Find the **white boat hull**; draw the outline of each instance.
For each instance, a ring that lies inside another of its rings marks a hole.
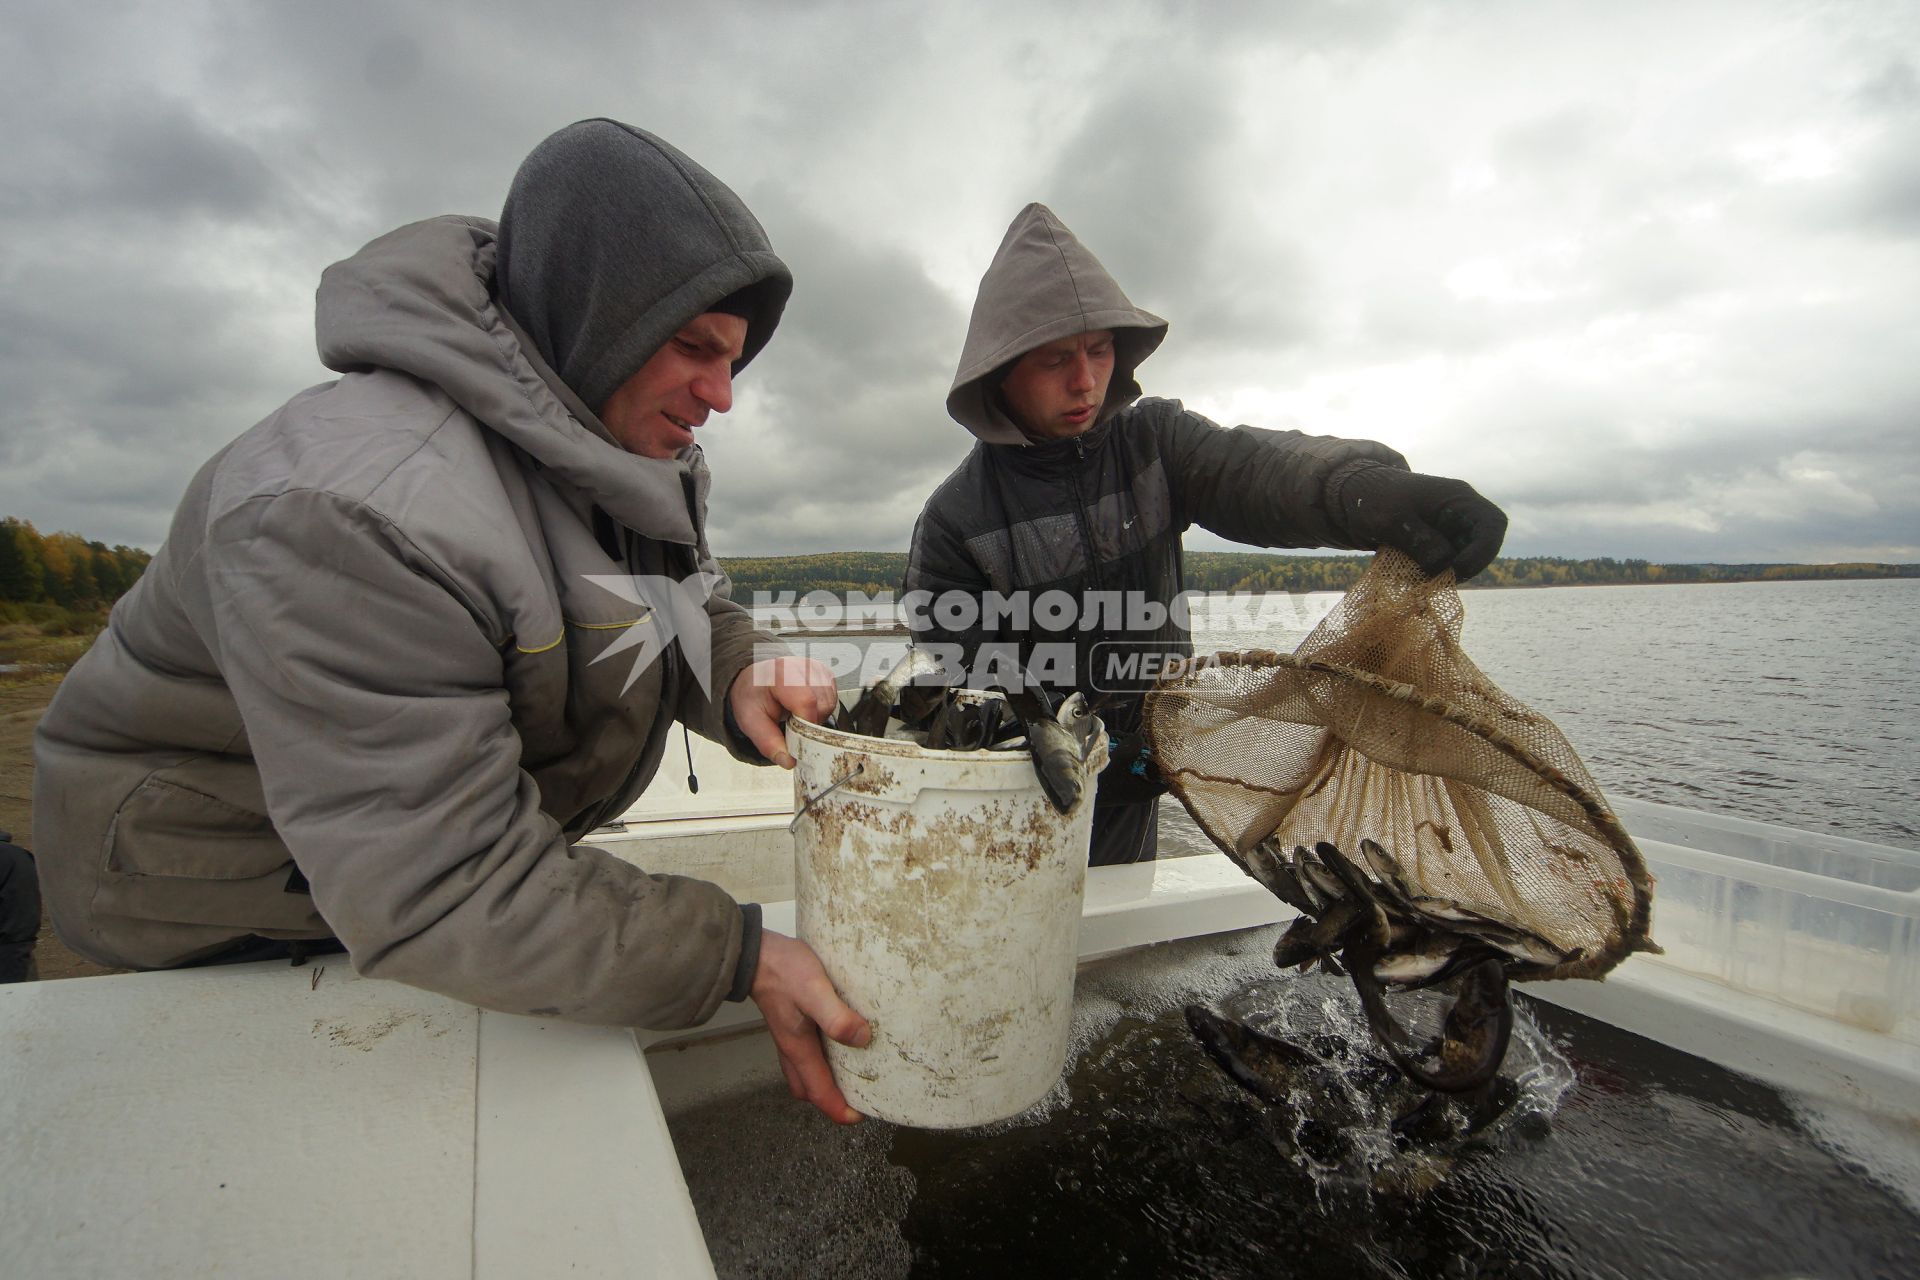
[[[694,1102],[736,1067],[773,1072],[753,1005],[730,1005],[696,1033],[641,1034],[490,1013],[402,986],[358,978],[338,959],[297,969],[280,964],[0,986],[0,1127],[8,1135],[0,1245],[10,1275],[249,1276],[302,1272],[431,1277],[557,1274],[688,1277],[713,1271],[667,1130],[666,1109]],[[1912,957],[1864,964],[1891,1006],[1879,1026],[1810,1009],[1794,990],[1748,989],[1650,957],[1632,959],[1605,982],[1531,984],[1525,992],[1776,1085],[1912,1122],[1920,1119],[1920,1048],[1912,1040]],[[790,807],[784,775],[731,776],[729,762],[704,762],[702,791],[631,815],[625,829],[597,837],[612,851],[656,870],[688,870],[765,902],[768,927],[792,931]],[[1277,923],[1293,913],[1222,858],[1201,856],[1090,871],[1078,945],[1083,960],[1156,942]],[[1655,871],[1708,869],[1786,896],[1826,893],[1843,906],[1911,919],[1912,893],[1786,867],[1727,851],[1725,838],[1779,838],[1709,818],[1696,846],[1649,839]],[[1630,828],[1676,834],[1673,814],[1622,808]],[[1897,869],[1920,855],[1862,845],[1838,851]],[[699,813],[718,796],[726,814]]]

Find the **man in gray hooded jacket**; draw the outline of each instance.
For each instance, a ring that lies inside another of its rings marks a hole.
[[[614,121],[570,125],[536,147],[517,173],[499,223],[451,216],[400,227],[324,273],[316,302],[320,356],[341,378],[305,391],[215,455],[192,481],[160,552],[51,703],[36,736],[36,841],[49,913],[72,949],[107,964],[150,969],[345,945],[356,969],[505,1011],[663,1029],[704,1022],[723,999],[753,998],[766,1014],[791,1088],[837,1120],[856,1119],[830,1078],[818,1034],[864,1043],[866,1024],[841,1002],[805,944],[760,929],[758,912],[705,881],[650,875],[576,840],[633,803],[654,772],[676,719],[749,759],[789,766],[778,721],[791,714],[817,719],[834,705],[830,672],[784,653],[727,595],[702,533],[709,477],[694,432],[731,405],[731,380],[772,336],[792,283],[758,223],[732,191],[661,139]],[[595,661],[623,637],[648,661]]]
[[[1382,444],[1241,427],[1225,430],[1174,400],[1144,399],[1134,371],[1163,341],[1167,322],[1132,305],[1113,278],[1047,207],[1033,203],[1017,214],[981,282],[947,409],[980,443],[928,500],[914,530],[905,586],[918,644],[942,646],[976,684],[991,684],[1015,671],[1054,690],[1110,695],[1100,711],[1115,739],[1096,794],[1091,860],[1095,866],[1154,858],[1158,783],[1140,737],[1140,695],[1155,668],[1139,659],[1192,653],[1182,612],[1169,608],[1183,588],[1181,534],[1194,523],[1232,540],[1258,545],[1404,549],[1430,574],[1450,570],[1462,581],[1483,569],[1498,552],[1507,521],[1499,509],[1461,481],[1412,473],[1401,455]]]

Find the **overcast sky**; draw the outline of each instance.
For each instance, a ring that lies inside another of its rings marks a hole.
[[[1733,561],[1920,560],[1920,6],[1908,0],[1818,4],[1739,0],[1432,0],[1428,3],[728,4],[56,4],[10,3],[0,58],[0,512],[109,542],[157,547],[182,487],[205,458],[298,389],[328,376],[313,353],[311,299],[321,268],[397,224],[445,212],[494,216],[518,160],[546,133],[577,118],[608,114],[659,132],[743,193],[798,279],[784,326],[703,436],[715,473],[710,539],[720,556],[905,547],[920,503],[972,443],[942,409],[975,287],[1011,216],[1031,199],[1048,203],[1171,333],[1140,381],[1221,421],[1382,439],[1425,471],[1464,476],[1512,514],[1507,553]],[[1229,545],[1195,530],[1190,548]]]

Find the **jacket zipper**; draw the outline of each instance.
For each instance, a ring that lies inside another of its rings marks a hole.
[[[1102,580],[1096,550],[1091,534],[1090,522],[1087,517],[1081,483],[1081,473],[1087,456],[1083,441],[1080,437],[1075,437],[1076,464],[1070,475],[1069,480],[1073,495],[1076,527],[1079,532],[1087,562],[1087,586],[1081,591],[1081,606],[1085,609],[1088,592],[1100,590]],[[1088,683],[1091,673],[1076,670],[1074,686],[1081,689]],[[1075,646],[1077,656],[1081,647],[1076,639]],[[1090,661],[1092,651],[1090,646],[1086,652]],[[1076,619],[1077,628],[1085,619]]]
[[[659,659],[661,666],[661,680],[656,723],[661,715],[666,717],[667,727],[662,733],[663,756],[666,738],[670,736],[673,720],[673,707],[677,705],[678,663],[676,647],[681,642],[677,636],[674,641],[664,646]],[[655,730],[650,724],[648,736],[638,757],[619,787],[601,802],[587,831],[591,831],[605,824],[609,810],[616,806],[630,807],[632,801],[627,796],[650,754]],[[622,526],[624,550],[629,574],[638,562],[633,541],[636,536],[633,531]],[[660,625],[656,617],[654,625]]]

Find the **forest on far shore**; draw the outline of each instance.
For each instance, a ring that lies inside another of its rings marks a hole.
[[[138,580],[152,556],[146,551],[122,545],[111,547],[70,532],[42,534],[29,522],[12,517],[0,518],[0,623],[56,623],[71,614],[77,627],[107,608]]]
[[[69,532],[42,534],[28,521],[0,517],[0,687],[56,681],[86,650],[95,635],[106,625],[110,606],[136,582],[152,558],[146,551],[125,546],[110,547]]]
[[[0,517],[0,622],[80,630],[104,620],[104,611],[137,580],[152,556],[139,548],[106,545],[67,531],[42,535],[29,521]],[[1665,583],[1737,582],[1797,579],[1920,577],[1920,565],[1871,563],[1809,564],[1663,564],[1633,559],[1500,558],[1465,585],[1470,588]],[[900,591],[908,558],[904,552],[836,552],[797,556],[729,557],[720,562],[732,581],[735,599],[747,599],[754,593],[803,595],[815,591],[875,594]],[[1363,554],[1310,556],[1255,552],[1189,552],[1185,556],[1187,589],[1206,592],[1337,591],[1351,587],[1371,557]]]
[[[1845,563],[1837,564],[1656,564],[1641,559],[1519,557],[1499,559],[1463,586],[1479,588],[1666,583],[1701,583],[1812,579],[1920,577],[1920,564]],[[870,595],[901,590],[907,559],[905,552],[840,552],[800,556],[725,558],[720,564],[732,580],[734,599],[746,601],[755,593],[803,595],[816,590],[841,595],[854,590]],[[1206,592],[1343,591],[1352,585],[1372,557],[1363,554],[1310,556],[1254,552],[1188,552],[1184,556],[1187,589]]]

